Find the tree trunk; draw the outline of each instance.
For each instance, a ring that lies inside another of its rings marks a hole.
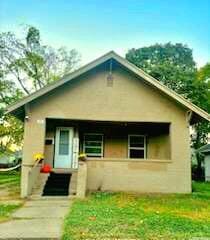
[[[196,177],[197,180],[202,181],[203,179],[203,174],[202,165],[203,157],[198,153],[196,154],[197,162]]]

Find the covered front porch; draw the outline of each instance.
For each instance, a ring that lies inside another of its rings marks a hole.
[[[103,161],[166,161],[171,161],[170,123],[132,122],[112,122],[92,121],[78,120],[56,119],[46,119],[46,126],[45,145],[44,149],[45,163],[50,164],[52,168],[58,171],[64,171],[78,168],[78,155],[81,153],[85,153],[88,161],[94,160]]]
[[[133,191],[147,191],[150,186],[153,193],[163,185],[158,186],[153,184],[154,179],[160,178],[161,170],[162,172],[161,181],[164,180],[164,175],[167,174],[167,166],[172,162],[171,153],[172,149],[171,144],[171,124],[160,122],[131,122],[97,121],[84,120],[64,119],[47,118],[44,124],[39,124],[40,128],[44,134],[37,133],[40,137],[43,136],[43,148],[39,139],[34,138],[35,143],[39,143],[39,149],[43,149],[44,157],[44,164],[50,165],[54,174],[70,174],[69,188],[65,190],[69,194],[76,194],[78,190],[78,182],[82,187],[81,192],[88,190]],[[49,176],[39,174],[41,165],[31,166],[23,165],[24,174],[21,181],[28,182],[27,189],[25,189],[25,196],[30,195],[37,184],[37,179],[39,179],[39,196],[43,194],[46,183]],[[80,153],[85,153],[87,161],[85,162],[85,166],[80,166],[78,161]]]

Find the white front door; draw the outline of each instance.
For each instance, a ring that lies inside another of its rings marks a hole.
[[[73,128],[65,127],[59,127],[57,128],[56,129],[55,148],[55,155],[54,164],[54,168],[71,168],[72,164],[73,153]]]

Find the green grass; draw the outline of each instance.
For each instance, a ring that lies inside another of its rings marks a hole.
[[[0,223],[4,221],[9,220],[12,212],[13,212],[22,205],[20,204],[0,204]]]
[[[174,239],[190,239],[193,237],[206,237],[210,238],[210,184],[204,183],[193,183],[193,193],[188,195],[175,194],[165,195],[136,195],[121,193],[94,193],[83,200],[75,200],[68,215],[65,220],[64,225],[64,233],[63,240],[72,239],[70,240],[79,239],[148,239],[155,240],[159,239],[163,240]]]
[[[19,200],[20,188],[20,173],[16,171],[11,171],[13,172],[1,172],[0,175],[0,222],[4,221],[9,220],[12,212],[21,206],[21,203],[17,203],[12,202],[15,200]]]
[[[0,200],[19,198],[20,190],[20,173],[16,171],[12,171],[10,172],[0,172]]]

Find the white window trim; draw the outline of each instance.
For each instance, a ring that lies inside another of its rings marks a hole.
[[[146,153],[147,149],[146,144],[146,135],[134,134],[129,134],[128,137],[128,157],[130,160],[130,149],[143,150],[144,150],[144,159],[146,159]],[[130,137],[134,137],[132,136],[136,137],[135,136],[139,137],[143,137],[144,139],[144,147],[130,147]],[[142,158],[137,158],[140,159]]]
[[[85,147],[86,149],[85,142],[85,136],[88,135],[98,135],[102,136],[102,139],[101,146],[95,146],[97,147],[91,146],[86,146],[89,148],[100,148],[101,150],[101,154],[96,154],[92,153],[88,154],[89,156],[87,157],[95,157],[99,158],[97,157],[103,158],[104,152],[104,134],[100,133],[84,133],[83,136],[84,136],[83,143],[83,151],[85,154]],[[94,142],[100,142],[98,141],[91,141]]]

